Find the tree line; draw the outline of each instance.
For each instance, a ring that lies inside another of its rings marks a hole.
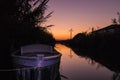
[[[7,0],[0,0],[0,38],[0,60],[4,60],[11,57],[10,56],[11,52],[15,50],[20,48],[20,47],[25,45],[38,43],[52,45],[54,46],[55,40],[53,37],[53,35],[47,31],[47,27],[51,27],[53,25],[43,26],[44,22],[46,22],[49,17],[51,17],[52,12],[51,12],[47,15],[45,15],[45,12],[47,8],[47,2],[48,4],[49,0]]]

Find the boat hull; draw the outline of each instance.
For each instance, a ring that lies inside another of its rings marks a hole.
[[[55,64],[59,62],[60,62],[61,54],[57,54],[59,55],[49,56],[45,57],[42,55],[38,57],[33,57],[19,56],[14,56],[13,59],[13,63],[17,65],[29,66],[34,67],[43,67]]]
[[[22,49],[17,51],[13,53],[12,54],[13,62],[15,65],[19,65],[33,67],[43,67],[52,65],[57,63],[60,62],[61,56],[61,54],[55,50],[53,51],[51,51],[51,46],[41,45],[28,45],[30,46],[26,46],[22,47]],[[22,51],[22,55],[21,53]],[[47,53],[47,57],[46,55]]]

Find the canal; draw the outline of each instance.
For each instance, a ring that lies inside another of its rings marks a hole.
[[[113,71],[110,70],[104,66],[99,63],[98,63],[94,61],[89,58],[79,56],[75,53],[69,48],[65,46],[60,44],[56,44],[55,48],[62,54],[61,60],[60,67],[61,80],[116,80],[118,79],[114,78],[114,74],[115,75]]]
[[[84,53],[78,52],[73,49],[70,48],[65,46],[65,45],[60,44],[56,44],[55,47],[56,50],[62,54],[60,62],[53,65],[47,66],[42,68],[36,67],[32,67],[18,66],[17,68],[5,70],[0,70],[1,75],[0,78],[6,80],[120,80],[120,69],[119,58],[118,60],[116,56],[112,57],[111,56],[106,58],[106,56],[94,56],[93,54],[86,57]],[[112,60],[109,59],[113,58],[112,59]],[[4,77],[5,76],[7,77]]]

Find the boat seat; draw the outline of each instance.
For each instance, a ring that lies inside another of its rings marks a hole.
[[[40,52],[47,52],[52,53],[53,51],[53,47],[48,45],[38,44],[31,44],[33,45],[29,45],[21,47],[21,54],[25,53],[23,54],[27,53]]]

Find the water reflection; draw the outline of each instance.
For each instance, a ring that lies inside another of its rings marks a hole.
[[[73,56],[71,48],[70,51],[70,55],[69,55],[71,59]]]
[[[112,79],[115,80],[120,80],[120,73],[114,73]]]
[[[61,63],[59,63],[49,66],[41,68],[37,67],[32,68],[34,67],[26,67],[20,66],[20,65],[15,68],[7,70],[1,70],[0,72],[2,75],[0,77],[1,79],[8,80],[61,80],[59,70],[59,64]],[[7,77],[4,77],[5,76]]]
[[[58,44],[57,43],[56,48],[61,54],[62,52],[61,62],[57,64],[49,66],[42,68],[33,68],[20,66],[16,66],[17,68],[17,69],[9,71],[0,71],[1,75],[0,76],[1,79],[8,80],[68,80],[66,79],[71,80],[120,80],[120,67],[119,56],[111,55],[112,54],[108,55],[98,54],[100,55],[90,52],[82,52],[78,49],[71,48],[71,49],[63,45]],[[7,77],[4,77],[5,76]]]
[[[69,80],[120,80],[119,73],[119,62],[114,62],[112,58],[108,58],[110,55],[108,57],[97,55],[97,53],[93,55],[92,56],[92,52],[87,52],[89,53],[85,52],[85,53],[80,51],[79,49],[70,48],[65,46],[66,45],[56,44],[56,48],[61,54],[62,52],[61,64],[60,69],[60,73],[63,74],[68,77]],[[63,79],[61,80],[67,80],[65,79],[61,78]],[[72,59],[71,57],[72,54]]]
[[[80,49],[72,48],[71,48],[75,53],[76,54],[79,56],[81,56],[85,58],[91,65],[95,65],[96,63],[100,63],[98,64],[97,64],[97,68],[104,67],[105,67],[113,72],[112,80],[120,80],[120,61],[119,63],[120,59],[119,57],[117,57],[119,56],[114,53],[111,53],[107,54],[109,53],[104,53],[104,52],[100,54],[101,53],[95,53],[91,51],[92,52],[88,51],[81,52]]]

